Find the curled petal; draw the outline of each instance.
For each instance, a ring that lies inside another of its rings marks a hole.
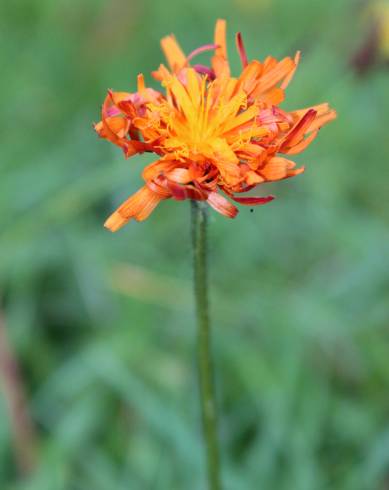
[[[107,117],[104,121],[105,125],[109,128],[109,130],[120,138],[124,138],[128,131],[130,126],[130,120],[129,122],[126,118],[120,117]]]
[[[171,191],[167,189],[166,178],[157,177],[156,179],[146,182],[146,184],[148,188],[162,199],[168,198],[171,197]]]
[[[281,157],[273,157],[265,164],[264,168],[260,169],[261,175],[263,175],[267,181],[274,181],[282,179],[286,177],[288,169],[295,167],[295,163],[291,161]]]
[[[216,192],[211,192],[208,196],[207,203],[214,209],[225,216],[230,218],[234,218],[238,213],[238,209],[232,204],[223,196]]]
[[[316,116],[317,112],[313,109],[309,109],[306,113],[300,120],[292,129],[288,134],[284,140],[281,146],[280,151],[287,149],[301,142],[305,134],[309,129]]]
[[[145,167],[142,173],[142,177],[146,182],[154,179],[158,176],[166,173],[174,169],[175,163],[171,161],[167,160],[158,160]]]
[[[125,156],[128,158],[136,154],[140,153],[153,151],[151,146],[143,142],[135,140],[125,140],[122,145]]]
[[[206,44],[194,50],[188,55],[187,60],[190,61],[195,57],[200,54],[207,51],[214,50],[219,47],[218,46],[217,44]]]
[[[208,193],[201,188],[191,185],[181,185],[167,179],[167,186],[171,193],[173,199],[180,200],[190,199],[197,200],[203,200],[207,199]]]
[[[142,221],[146,219],[159,203],[161,199],[161,197],[154,193],[146,186],[144,186],[126,200],[105,222],[104,226],[113,232],[117,231],[131,219],[133,218],[138,221]]]
[[[167,174],[168,179],[180,184],[188,184],[192,179],[193,181],[192,174],[189,169],[183,168],[175,168]]]
[[[167,185],[169,189],[171,192],[173,199],[178,200],[183,200],[187,199],[187,193],[185,187],[185,186],[178,184],[175,182],[171,181],[167,181]]]

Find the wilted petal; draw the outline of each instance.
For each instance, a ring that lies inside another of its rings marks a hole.
[[[138,221],[142,221],[148,217],[161,200],[161,197],[154,193],[146,186],[144,186],[126,200],[105,222],[104,226],[113,232],[118,230],[131,219],[133,218]]]
[[[208,197],[207,201],[209,205],[221,214],[225,216],[230,218],[234,218],[238,213],[238,209],[225,198],[219,194],[215,192],[211,192]]]

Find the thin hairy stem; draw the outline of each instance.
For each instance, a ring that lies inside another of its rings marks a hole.
[[[219,460],[219,452],[217,432],[217,411],[213,375],[213,366],[211,348],[210,327],[208,301],[207,258],[207,210],[202,202],[192,201],[192,235],[194,262],[194,288],[196,305],[198,336],[197,358],[199,371],[200,391],[204,438],[206,449],[209,490],[221,490]]]

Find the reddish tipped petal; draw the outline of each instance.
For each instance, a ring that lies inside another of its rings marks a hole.
[[[306,113],[300,120],[292,129],[286,137],[281,147],[281,151],[289,148],[301,142],[305,134],[308,130],[312,123],[316,119],[317,111],[313,109],[309,109]]]
[[[241,33],[239,31],[236,35],[236,41],[237,49],[239,53],[241,60],[243,68],[245,68],[248,64],[248,60],[246,51],[244,45]]]
[[[331,110],[326,114],[324,114],[317,117],[316,118],[311,125],[309,129],[312,131],[318,129],[319,129],[326,124],[337,118],[337,114],[335,110]]]
[[[216,192],[211,192],[208,197],[207,201],[210,206],[218,212],[223,215],[230,218],[234,218],[238,213],[238,209],[225,198],[221,195]]]
[[[270,196],[262,197],[249,197],[251,196],[241,197],[231,196],[232,199],[237,202],[243,205],[247,205],[252,206],[265,204],[275,199],[275,196],[269,195]]]
[[[208,191],[205,189],[199,187],[199,186],[188,185],[186,186],[185,186],[187,197],[188,199],[197,200],[206,200],[208,196]]]

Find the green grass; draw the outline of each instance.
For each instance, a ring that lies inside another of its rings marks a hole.
[[[136,2],[18,0],[0,5],[1,116],[0,193],[0,286],[9,335],[22,369],[29,405],[39,436],[38,469],[30,479],[17,478],[7,406],[0,391],[0,488],[6,490],[54,490],[201,489],[205,486],[194,352],[195,328],[191,291],[190,203],[164,202],[144,224],[131,224],[113,236],[101,224],[114,207],[139,187],[141,168],[152,159],[145,155],[125,161],[116,147],[98,139],[92,130],[107,88],[134,91],[137,72],[148,74],[162,61],[158,39],[173,31],[187,52],[210,39],[216,17],[228,18],[230,51],[234,53],[233,32],[242,31],[250,57],[293,55],[296,49],[303,49],[302,65],[288,90],[286,109],[327,101],[339,111],[338,120],[322,130],[319,138],[298,160],[308,166],[304,176],[265,188],[278,196],[276,201],[253,212],[244,207],[235,221],[210,213],[212,312],[223,452],[223,476],[226,490],[384,490],[389,478],[388,248],[389,211],[387,200],[389,101],[387,68],[376,66],[363,77],[357,77],[350,68],[349,59],[361,44],[367,28],[359,1],[322,2],[277,0]],[[238,70],[238,55],[232,54],[234,69]]]

